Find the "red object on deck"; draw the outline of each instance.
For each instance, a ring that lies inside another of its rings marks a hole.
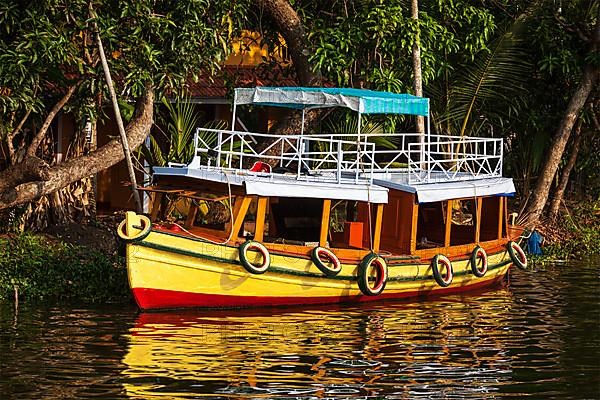
[[[271,166],[268,164],[261,161],[256,161],[252,167],[249,170],[253,172],[257,172],[270,173],[271,171]]]
[[[363,248],[363,228],[364,226],[363,222],[344,222],[344,242],[351,247],[358,248]]]

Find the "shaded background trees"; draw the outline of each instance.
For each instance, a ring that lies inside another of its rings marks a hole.
[[[505,171],[515,179],[520,200],[527,208],[523,215],[534,225],[556,187],[565,187],[565,197],[598,199],[600,195],[598,132],[598,0],[493,0],[419,0],[419,19],[411,18],[411,0],[308,0],[150,1],[122,2],[100,0],[92,2],[122,101],[130,101],[147,93],[180,90],[202,74],[215,74],[243,28],[262,33],[262,43],[273,48],[281,45],[280,36],[286,40],[291,62],[276,66],[296,79],[299,85],[329,84],[401,92],[413,92],[413,51],[418,32],[425,95],[432,99],[433,132],[443,134],[503,137],[505,141]],[[23,5],[0,0],[0,137],[9,165],[0,166],[0,209],[13,206],[52,193],[113,164],[121,158],[117,151],[102,155],[80,135],[78,149],[59,162],[53,155],[51,135],[46,131],[60,110],[76,114],[80,134],[87,123],[94,125],[108,117],[103,111],[107,97],[89,18],[89,1],[53,1]],[[142,142],[153,117],[140,106],[136,115],[146,115],[130,121],[139,128],[132,147]],[[414,120],[389,118],[381,123],[398,131],[414,131]],[[291,130],[299,121],[292,118],[279,125],[281,131]],[[71,191],[70,197],[89,191],[89,184]],[[273,67],[274,59],[267,57],[264,61]],[[570,134],[576,125],[581,135]],[[315,122],[324,116],[316,113]]]
[[[197,80],[200,74],[213,74],[230,50],[231,38],[239,34],[239,21],[243,20],[243,2],[229,1],[214,2],[199,0],[182,2],[152,1],[119,2],[115,1],[52,0],[44,2],[0,2],[0,132],[7,163],[0,172],[0,210],[29,202],[50,194],[54,201],[47,208],[60,208],[63,204],[56,196],[57,191],[116,163],[124,157],[116,139],[97,149],[76,137],[73,142],[80,142],[80,151],[68,153],[69,159],[57,159],[49,130],[58,112],[65,111],[75,115],[79,134],[85,126],[108,118],[105,108],[107,93],[97,51],[90,6],[95,10],[100,34],[110,58],[110,66],[117,83],[117,91],[123,103],[140,98],[127,130],[131,146],[135,148],[146,138],[152,123],[154,93],[183,88],[188,81]],[[78,190],[76,195],[81,196],[84,190]]]

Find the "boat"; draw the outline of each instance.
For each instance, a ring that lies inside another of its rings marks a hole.
[[[364,302],[391,299],[421,299],[476,290],[497,285],[505,279],[511,266],[525,268],[528,261],[508,220],[507,198],[515,194],[513,180],[502,176],[503,139],[431,134],[429,99],[412,95],[347,88],[260,87],[235,89],[231,130],[197,129],[194,139],[194,156],[190,163],[154,167],[152,184],[142,189],[153,195],[150,215],[128,212],[116,231],[125,244],[129,284],[136,302],[142,310],[189,308],[231,308]],[[302,126],[297,134],[279,135],[234,130],[237,108],[248,105],[289,108],[302,113]],[[343,106],[358,114],[357,133],[304,133],[306,110]],[[361,119],[380,113],[425,117],[426,133],[361,133]],[[189,206],[176,221],[163,221],[166,197]]]

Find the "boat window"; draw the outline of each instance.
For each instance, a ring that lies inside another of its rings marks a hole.
[[[447,202],[432,202],[432,203],[419,204],[418,215],[418,219],[416,237],[416,249],[423,249],[440,247],[444,247],[446,218],[447,212]]]
[[[502,197],[486,197],[482,199],[481,221],[480,232],[480,242],[495,240],[499,238],[498,236],[499,224],[503,218],[500,214],[500,202],[502,201]]]
[[[210,199],[203,200],[193,199],[181,199],[185,202],[190,203],[187,206],[186,219],[193,218],[193,221],[190,226],[200,227],[220,231],[225,231],[226,224],[230,223],[231,218],[230,214],[229,199],[221,199],[217,198],[216,200]],[[189,214],[195,212],[195,216]]]
[[[265,229],[265,241],[297,244],[301,244],[319,242],[321,220],[323,208],[323,199],[295,198],[285,198],[271,198],[270,203],[268,219],[269,223],[268,228],[268,235]]]
[[[473,199],[451,200],[452,205],[450,235],[450,246],[473,243],[475,239],[476,223],[477,225],[476,216],[477,216],[476,207],[477,202]]]
[[[341,200],[332,202],[330,218],[329,233],[329,238],[331,247],[340,248],[363,248],[363,244],[368,242],[369,238],[368,231],[368,208],[366,204],[361,202]]]

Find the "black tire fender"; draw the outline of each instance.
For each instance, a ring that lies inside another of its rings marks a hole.
[[[358,267],[357,279],[359,288],[364,295],[371,296],[376,296],[382,293],[387,283],[388,277],[388,266],[384,259],[376,253],[370,253],[362,260]],[[374,267],[375,269],[375,283],[372,287],[369,281]]]
[[[271,261],[269,251],[261,242],[250,240],[245,242],[239,246],[239,258],[242,265],[247,271],[253,274],[262,274],[266,272],[270,266]],[[252,264],[248,258],[248,250],[256,250],[261,254],[263,259],[262,263],[258,266]]]
[[[442,287],[448,287],[452,283],[453,277],[453,270],[452,265],[449,259],[445,256],[441,254],[436,254],[438,255],[434,256],[431,262],[431,266],[434,278],[438,285]],[[440,269],[440,264],[444,266],[446,270],[445,277]]]
[[[519,244],[513,241],[509,241],[507,244],[507,249],[510,257],[514,265],[518,267],[519,269],[526,270],[528,264],[526,255],[524,251]]]
[[[338,275],[341,270],[341,263],[337,256],[329,249],[324,247],[318,246],[312,250],[311,254],[311,258],[316,267],[326,276],[331,277]],[[323,261],[324,258],[328,260],[334,267],[330,267],[327,263]]]
[[[472,273],[477,277],[484,277],[488,269],[488,259],[486,251],[480,246],[476,246],[473,251],[470,258],[470,265]],[[481,268],[479,268],[478,264],[478,260],[481,260]]]

